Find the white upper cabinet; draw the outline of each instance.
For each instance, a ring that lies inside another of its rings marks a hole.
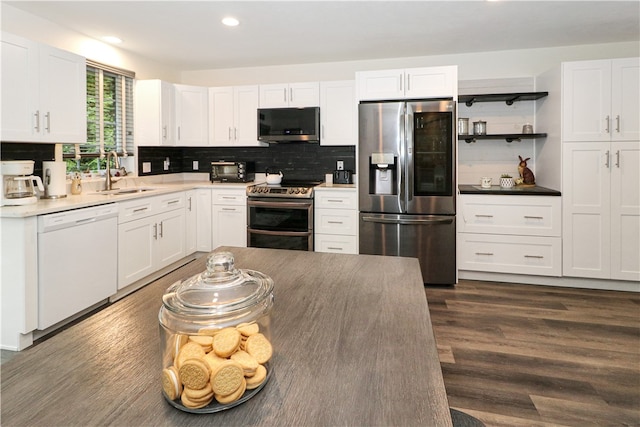
[[[329,81],[320,83],[320,103],[321,133],[320,145],[356,145],[357,141],[357,104],[355,94],[355,83],[352,79],[345,81]]]
[[[260,85],[259,89],[260,93],[259,104],[260,108],[300,107],[316,107],[320,105],[319,86],[319,82],[307,82],[305,83],[275,84],[265,85]]]
[[[634,58],[572,62],[563,64],[563,141],[631,141],[640,139],[640,104],[639,100],[640,86],[640,59]]]
[[[257,84],[233,87],[217,87],[209,88],[210,130],[210,144],[217,146],[261,146],[268,145],[257,141],[257,115],[259,91]]]
[[[429,98],[457,98],[457,66],[443,66],[439,67],[432,67],[371,71],[357,72],[356,77],[359,100],[383,100]]]
[[[175,84],[175,111],[176,141],[178,145],[185,146],[199,146],[208,145],[208,88],[205,87]]]
[[[174,89],[173,84],[159,80],[137,80],[135,87],[134,107],[135,113],[135,140],[137,146],[168,146],[175,145],[175,120]]]
[[[2,33],[2,131],[1,141],[30,142],[80,143],[86,142],[86,59],[78,55],[6,33]]]

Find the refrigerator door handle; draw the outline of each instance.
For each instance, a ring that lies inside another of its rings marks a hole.
[[[399,128],[400,132],[398,144],[399,158],[399,163],[397,166],[397,170],[399,174],[398,184],[398,196],[400,204],[400,212],[406,212],[407,208],[406,201],[406,193],[405,189],[406,185],[406,160],[407,156],[406,151],[406,144],[404,143],[406,136],[406,129],[405,125],[406,121],[406,115],[402,112],[399,117]]]
[[[365,222],[370,222],[388,224],[411,225],[428,225],[449,224],[453,223],[454,219],[453,217],[449,218],[419,219],[407,219],[403,218],[401,219],[389,218],[370,216],[363,216],[362,219]]]
[[[402,140],[407,154],[406,155],[405,168],[403,172],[405,175],[406,206],[403,212],[407,212],[409,202],[413,200],[413,184],[414,176],[413,172],[414,168],[413,145],[414,132],[413,125],[414,115],[412,106],[408,103],[406,107],[405,122],[405,138]]]

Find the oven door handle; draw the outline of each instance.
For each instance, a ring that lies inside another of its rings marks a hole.
[[[410,225],[418,225],[441,224],[450,224],[453,222],[453,218],[426,219],[417,219],[395,218],[387,218],[379,217],[363,216],[362,219],[365,222],[370,222],[387,224]]]
[[[261,230],[249,228],[248,227],[248,232],[251,233],[268,235],[287,236],[307,236],[311,234],[311,231],[300,232],[288,231],[281,231]]]
[[[307,209],[312,205],[312,201],[304,202],[295,202],[297,201],[292,202],[278,201],[277,202],[273,201],[264,201],[248,200],[247,205],[250,206],[262,207],[279,208]]]

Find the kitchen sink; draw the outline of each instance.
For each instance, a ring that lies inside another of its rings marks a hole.
[[[107,190],[100,190],[92,194],[105,195],[123,195],[141,193],[155,190],[155,188],[147,187],[139,187],[135,188],[127,188]]]

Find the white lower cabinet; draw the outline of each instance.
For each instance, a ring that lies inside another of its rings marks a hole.
[[[551,276],[562,276],[561,209],[561,197],[554,196],[460,195],[460,202],[458,244],[458,266],[461,270]]]
[[[314,252],[325,252],[358,254],[357,236],[358,220],[357,201],[357,192],[355,188],[333,188],[317,187],[314,191]]]
[[[207,252],[212,251],[212,193],[212,189],[196,189],[196,210],[196,227],[197,231],[196,242],[196,251]]]
[[[212,242],[212,249],[222,246],[228,246],[247,247],[247,220],[246,189],[243,187],[236,189],[215,189],[211,190],[212,202],[212,228],[211,232]]]
[[[189,190],[185,192],[185,255],[189,255],[197,251],[197,228],[198,224],[197,219],[198,208],[197,203],[197,190]]]
[[[185,194],[182,192],[122,202],[120,208],[118,231],[118,289],[122,289],[140,279],[180,259],[185,256]]]

